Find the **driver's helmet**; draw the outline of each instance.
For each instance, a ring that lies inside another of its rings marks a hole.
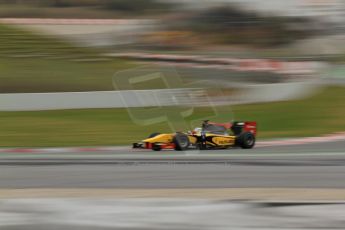
[[[193,133],[198,134],[200,134],[202,132],[202,128],[198,127],[194,129],[193,132]]]

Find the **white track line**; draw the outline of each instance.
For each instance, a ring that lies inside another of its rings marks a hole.
[[[307,144],[320,143],[324,143],[338,141],[345,141],[345,132],[341,132],[333,134],[332,134],[319,137],[311,137],[299,138],[280,140],[264,141],[256,143],[256,147],[264,147],[283,146],[300,145]]]

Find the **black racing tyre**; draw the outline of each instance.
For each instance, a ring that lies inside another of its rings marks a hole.
[[[162,134],[160,133],[156,132],[151,134],[147,137],[149,138],[152,138],[156,136]]]
[[[152,150],[157,151],[161,151],[162,149],[162,147],[161,146],[154,143],[153,142],[152,149]]]
[[[255,138],[254,134],[253,134],[250,132],[245,132],[238,136],[237,144],[242,148],[245,149],[250,149],[254,147],[256,139]]]
[[[190,145],[190,143],[188,135],[181,133],[176,133],[173,139],[173,143],[175,144],[175,149],[176,151],[180,151],[187,150]]]

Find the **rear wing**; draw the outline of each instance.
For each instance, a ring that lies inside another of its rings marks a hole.
[[[253,121],[248,121],[240,122],[242,121],[237,121],[232,123],[231,129],[235,135],[239,135],[244,132],[249,132],[256,136],[257,132],[257,122]]]
[[[246,121],[244,126],[243,131],[247,132],[251,132],[255,137],[257,133],[257,122],[253,121]]]
[[[226,129],[231,129],[234,134],[235,135],[239,135],[243,133],[244,132],[249,132],[256,136],[257,132],[257,122],[253,121],[235,121],[231,123],[222,123],[208,122],[207,120],[207,124],[224,127]]]

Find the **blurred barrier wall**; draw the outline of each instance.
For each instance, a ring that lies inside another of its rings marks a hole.
[[[152,19],[55,19],[53,18],[49,19],[37,18],[0,18],[0,24],[7,24],[26,28],[37,32],[60,37],[69,41],[73,42],[79,46],[81,45],[92,46],[108,46],[126,44],[131,43],[136,41],[140,34],[153,30],[156,28],[157,21]]]
[[[270,59],[255,59],[233,58],[219,58],[190,55],[154,54],[146,53],[113,53],[106,56],[138,60],[151,61],[163,65],[171,63],[175,66],[179,66],[195,68],[212,68],[226,70],[230,70],[242,72],[268,72],[280,74],[300,75],[303,74],[315,74],[323,68],[324,68],[328,65],[324,62],[318,61],[286,61]]]
[[[294,82],[292,83],[249,85],[243,85],[235,95],[227,96],[228,95],[212,97],[208,96],[206,89],[191,88],[185,89],[169,89],[147,90],[102,91],[88,92],[45,93],[0,94],[0,111],[23,111],[46,110],[71,109],[104,108],[118,108],[141,107],[164,106],[206,106],[229,105],[269,102],[298,99],[312,94],[317,89],[318,83],[313,83]]]
[[[116,91],[75,92],[57,93],[29,93],[7,94],[0,94],[0,111],[18,111],[41,110],[75,109],[96,108],[115,108],[138,107],[163,106],[169,106],[187,104],[193,101],[196,103],[198,102],[192,98],[193,93],[199,93],[200,89],[166,89],[164,90],[150,90]]]

